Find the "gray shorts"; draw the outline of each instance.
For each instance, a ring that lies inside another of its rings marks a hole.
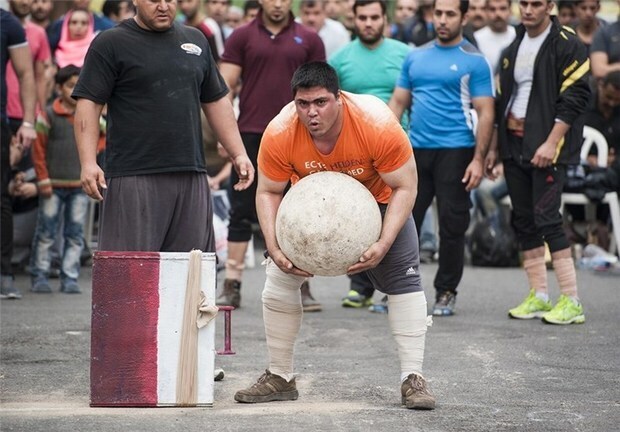
[[[378,266],[367,273],[375,289],[386,294],[394,295],[422,291],[421,279],[419,269],[419,254],[418,237],[413,217],[410,215],[395,240],[392,246],[384,258]],[[379,205],[383,217],[388,206],[385,205]]]
[[[102,251],[141,251],[188,252],[195,248],[206,252],[215,252],[215,244],[212,221],[213,215],[211,196],[206,173],[190,172],[177,172],[134,176],[115,177],[106,179],[107,185],[100,211],[98,249]]]

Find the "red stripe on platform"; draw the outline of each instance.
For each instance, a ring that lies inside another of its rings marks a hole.
[[[94,258],[93,275],[91,346],[91,406],[156,406],[158,397],[157,392],[157,333],[159,298],[159,252],[97,252]]]

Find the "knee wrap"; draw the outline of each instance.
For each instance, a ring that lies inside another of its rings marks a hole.
[[[392,333],[397,343],[401,367],[401,379],[412,373],[421,374],[424,355],[425,341],[425,336],[427,329],[427,305],[424,292],[415,292],[406,294],[394,295],[388,295],[388,317]]]
[[[303,312],[301,300],[300,287],[305,278],[282,272],[272,260],[267,260],[266,280],[262,295],[264,323],[268,349],[270,358],[269,367],[270,371],[289,380],[293,377],[293,365],[294,345],[301,325]]]

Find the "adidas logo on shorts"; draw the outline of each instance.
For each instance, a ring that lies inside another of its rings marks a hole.
[[[406,276],[413,275],[417,274],[417,271],[412,267],[411,267],[406,271],[406,275],[408,275]]]

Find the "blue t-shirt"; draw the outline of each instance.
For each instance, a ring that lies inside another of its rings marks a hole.
[[[494,96],[492,70],[487,60],[471,43],[464,40],[457,45],[448,47],[440,46],[434,41],[413,50],[405,60],[396,86],[412,91],[412,101],[410,119],[409,138],[414,148],[434,149],[471,147],[475,145],[471,102],[472,98]]]

